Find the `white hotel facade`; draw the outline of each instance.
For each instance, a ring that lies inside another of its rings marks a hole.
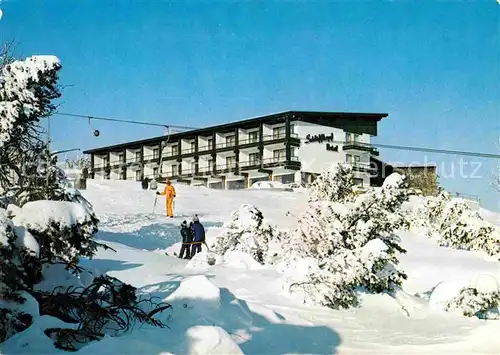
[[[146,177],[161,181],[167,178],[174,181],[211,187],[232,189],[247,187],[258,180],[270,180],[284,182],[309,183],[325,168],[337,162],[343,161],[352,164],[355,171],[357,185],[368,186],[373,183],[377,168],[375,163],[378,153],[370,144],[371,137],[376,136],[378,122],[389,115],[382,113],[361,113],[289,111],[205,128],[89,150],[83,153],[90,155],[91,160],[90,177],[97,179],[141,180]]]

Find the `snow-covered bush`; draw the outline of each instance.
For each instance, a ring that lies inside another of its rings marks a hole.
[[[480,250],[484,251],[490,255],[496,255],[500,253],[500,231],[498,227],[489,222],[483,220],[479,213],[471,209],[464,200],[455,198],[448,202],[443,211],[439,226],[439,231],[441,236],[439,243],[444,246],[448,246],[456,249],[475,250]]]
[[[500,291],[489,293],[483,293],[474,288],[463,288],[460,292],[459,296],[449,302],[446,309],[452,312],[461,312],[464,316],[473,317],[475,316],[481,319],[499,319],[500,315],[499,311],[500,307]]]
[[[432,308],[443,311],[451,312],[470,317],[477,317],[481,319],[500,319],[500,283],[494,275],[482,274],[471,280],[463,279],[459,279],[451,281],[445,281],[438,284],[432,291],[430,297],[430,304]]]
[[[400,245],[400,240],[392,233],[406,224],[401,208],[402,203],[408,199],[404,176],[394,173],[386,179],[381,189],[358,197],[351,203],[342,204],[326,201],[310,203],[299,218],[299,227],[289,240],[289,245],[285,246],[287,259],[294,259],[298,261],[305,258],[315,260],[316,264],[309,267],[306,277],[297,282],[291,281],[291,290],[303,292],[307,300],[333,308],[345,308],[357,305],[356,291],[362,289],[373,292],[391,291],[402,283],[406,276],[398,267],[397,252],[406,252]]]
[[[497,226],[483,219],[477,211],[472,210],[465,200],[458,198],[452,198],[450,194],[446,192],[441,192],[438,196],[434,197],[431,196],[424,198],[420,204],[415,203],[408,210],[409,218],[411,226],[415,231],[423,232],[430,237],[435,237],[440,245],[458,249],[483,251],[490,255],[496,255],[500,253],[500,228]]]
[[[442,215],[446,205],[450,202],[452,198],[450,194],[445,191],[441,191],[436,197],[432,196],[427,197],[424,205],[427,212],[426,218],[432,223],[439,223],[440,219]]]
[[[18,305],[22,305],[27,299],[23,296],[23,291],[32,288],[35,284],[41,280],[41,264],[38,259],[38,246],[36,242],[30,234],[22,228],[14,226],[12,222],[7,216],[4,210],[0,210],[0,343],[8,337],[27,328],[31,324],[32,316],[31,314],[23,312]]]
[[[141,298],[136,297],[136,288],[108,275],[102,275],[95,278],[88,287],[81,287],[57,288],[50,292],[38,292],[37,296],[40,304],[41,314],[54,316],[68,323],[75,323],[79,325],[77,329],[59,328],[50,328],[45,330],[46,335],[53,339],[57,348],[73,351],[77,350],[88,342],[98,340],[105,334],[117,336],[131,329],[138,322],[163,327],[163,323],[153,317],[157,313],[171,307],[170,305],[165,303],[160,305],[156,304],[151,297]]]
[[[239,251],[249,253],[258,262],[262,264],[268,264],[273,263],[273,259],[277,256],[280,250],[281,232],[265,221],[262,212],[254,206],[245,204],[233,213],[231,217],[231,221],[225,226],[226,231],[218,236],[213,247],[213,251],[222,255],[229,251]]]
[[[27,203],[23,206],[19,215],[14,218],[15,223],[26,228],[38,240],[40,247],[40,258],[49,262],[56,260],[63,261],[69,264],[76,264],[79,257],[92,257],[96,252],[98,247],[103,245],[95,241],[94,236],[97,231],[97,219],[92,215],[88,214],[84,207],[78,203],[59,201],[35,201]]]
[[[353,199],[355,195],[354,190],[355,183],[354,182],[354,176],[352,166],[345,163],[339,163],[330,167],[317,177],[315,181],[311,184],[308,190],[309,198],[309,202],[324,201],[338,202],[342,203]]]

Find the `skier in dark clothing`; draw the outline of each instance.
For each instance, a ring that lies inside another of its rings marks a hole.
[[[199,221],[199,219],[197,215],[194,216],[192,226],[191,227],[192,233],[193,231],[194,238],[191,251],[191,257],[193,257],[197,252],[201,252],[201,244],[205,242],[205,230],[203,226]]]
[[[180,232],[182,237],[182,246],[180,251],[179,258],[183,258],[184,252],[186,253],[185,259],[190,259],[190,243],[192,242],[193,238],[193,234],[192,229],[188,226],[186,221],[184,220],[181,224],[181,228]]]
[[[144,178],[141,182],[142,189],[147,190],[148,188],[150,179],[146,177],[147,178]]]

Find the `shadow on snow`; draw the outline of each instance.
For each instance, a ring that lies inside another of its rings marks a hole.
[[[190,328],[197,325],[206,326],[217,326],[224,329],[240,347],[245,354],[273,354],[296,353],[321,354],[335,354],[341,342],[340,335],[330,328],[325,326],[312,326],[287,324],[285,316],[265,307],[257,305],[253,307],[243,300],[237,298],[227,288],[220,288],[220,305],[213,301],[193,298],[181,299],[170,302],[173,308],[170,314],[165,311],[163,318],[170,329],[149,329],[142,332],[140,338],[148,343],[148,338],[163,350],[180,354],[192,353],[191,344],[186,336],[177,337],[179,333],[184,334]],[[139,288],[139,293],[149,293],[153,296],[163,299],[171,294],[179,287],[183,277],[178,275],[171,280]],[[161,335],[166,340],[158,345],[158,339]],[[259,308],[263,309],[264,315],[257,312]],[[125,336],[122,341],[127,341]]]

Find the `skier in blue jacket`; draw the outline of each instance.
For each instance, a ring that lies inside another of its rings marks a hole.
[[[193,222],[191,227],[194,237],[191,253],[191,257],[193,257],[197,252],[201,252],[201,244],[205,242],[205,230],[203,226],[199,221],[198,215],[194,215]]]

